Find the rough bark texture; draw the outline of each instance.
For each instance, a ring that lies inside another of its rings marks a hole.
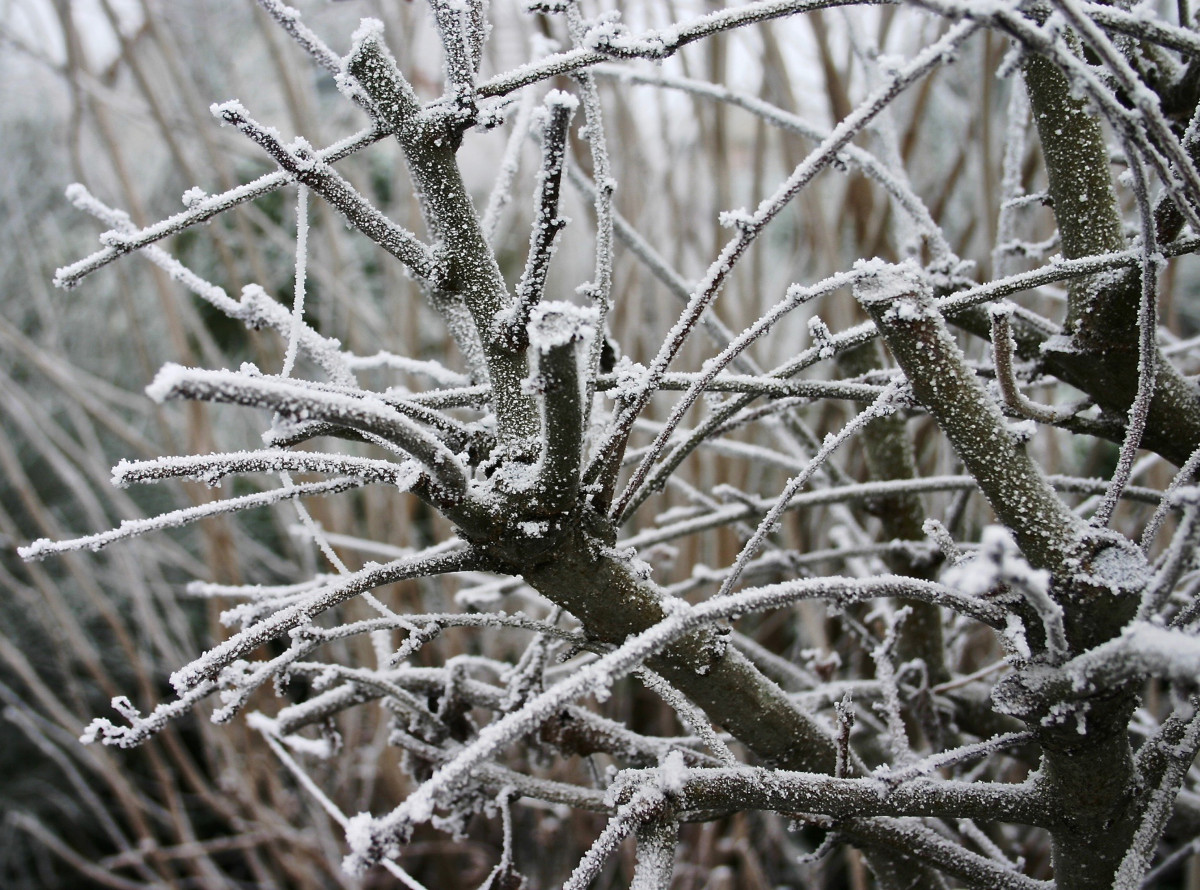
[[[1064,257],[1070,259],[1124,250],[1126,246],[1100,124],[1082,100],[1072,96],[1067,79],[1057,67],[1039,56],[1029,54],[1023,67],[1027,89],[1045,160],[1054,212],[1061,237]],[[1139,371],[1137,328],[1141,294],[1137,270],[1122,271],[1081,277],[1071,282],[1064,337],[1041,344],[1048,369],[1092,398],[1107,411],[1124,418],[1136,395]],[[1200,443],[1200,391],[1161,356],[1143,444],[1181,466]]]
[[[767,764],[791,770],[833,774],[836,762],[836,745],[825,728],[785,696],[784,691],[716,633],[706,630],[680,640],[648,664]],[[605,643],[618,644],[631,635],[648,629],[666,617],[662,595],[654,586],[634,576],[628,564],[605,554],[613,539],[605,523],[584,507],[585,516],[563,523],[564,534],[550,558],[512,566],[531,586],[578,618],[590,634]],[[941,876],[915,861],[867,846],[864,851],[883,888],[944,887]],[[867,845],[874,844],[874,826],[865,823],[861,831],[850,832]]]

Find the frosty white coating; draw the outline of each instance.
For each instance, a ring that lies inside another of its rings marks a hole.
[[[1196,275],[1176,259],[1200,250],[1200,41],[1185,2],[1127,9],[1075,1],[915,0],[886,6],[848,0],[752,0],[705,11],[567,0],[433,0],[337,30],[276,0],[258,5],[318,70],[320,97],[305,105],[286,79],[286,115],[252,92],[210,105],[212,130],[273,170],[242,185],[224,169],[182,192],[183,209],[154,224],[75,183],[67,199],[106,226],[97,251],[55,273],[64,289],[133,252],[203,303],[209,326],[162,311],[180,356],[151,365],[140,382],[184,453],[154,457],[145,434],[113,422],[88,433],[94,410],[62,411],[83,437],[135,447],[111,469],[115,511],[77,482],[90,460],[52,415],[0,378],[0,402],[73,502],[19,549],[37,583],[94,584],[71,555],[139,537],[180,556],[128,584],[178,588],[225,630],[206,651],[176,656],[163,700],[141,708],[119,693],[81,739],[134,749],[205,706],[213,724],[244,718],[314,807],[338,834],[317,844],[347,888],[381,867],[410,889],[430,886],[414,839],[491,830],[480,890],[624,882],[636,890],[670,890],[704,837],[737,830],[740,840],[709,844],[693,885],[848,886],[869,876],[879,888],[1137,889],[1165,878],[1191,853],[1200,824],[1200,565],[1200,346],[1186,299]],[[164,531],[251,510],[223,549],[243,562],[205,565]],[[152,844],[108,860],[116,886],[166,886],[172,848]],[[192,504],[141,516],[135,484],[187,483]],[[243,284],[235,238],[260,239],[258,283]],[[42,483],[21,469],[12,488],[32,516]],[[160,634],[150,595],[130,600],[139,631]],[[212,263],[189,236],[217,217]],[[588,835],[562,839],[579,813],[605,817]],[[141,821],[165,820],[175,798],[137,811]],[[243,218],[237,209],[281,190],[285,198]],[[183,401],[258,427],[220,426]],[[0,467],[16,468],[7,431],[0,429]],[[111,529],[54,541],[58,527]],[[612,879],[630,837],[633,869]],[[38,741],[35,719],[12,718]],[[336,98],[355,121],[327,112]]]

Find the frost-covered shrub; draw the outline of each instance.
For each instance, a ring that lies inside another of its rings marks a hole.
[[[153,705],[113,699],[122,720],[96,719],[83,740],[128,748],[150,742],[172,720],[211,700],[213,721],[244,718],[344,833],[347,874],[381,867],[419,887],[415,837],[468,834],[481,816],[502,824],[502,849],[484,887],[617,882],[609,862],[624,837],[634,837],[632,887],[665,888],[715,866],[711,845],[744,811],[764,814],[742,851],[742,883],[843,886],[859,852],[880,887],[1134,888],[1173,874],[1195,847],[1200,808],[1192,762],[1200,745],[1197,537],[1200,412],[1194,339],[1159,322],[1199,243],[1197,32],[1174,14],[1094,5],[924,2],[821,18],[826,2],[761,0],[658,23],[654,9],[622,17],[574,1],[533,3],[523,12],[540,30],[525,64],[492,72],[489,14],[512,36],[514,9],[467,0],[432,0],[428,12],[444,51],[444,91],[423,101],[375,20],[364,20],[340,56],[288,6],[260,3],[367,120],[365,128],[324,148],[255,120],[252,102],[211,106],[276,166],[253,183],[213,194],[189,189],[182,212],[144,228],[76,184],[68,196],[110,227],[98,252],[58,272],[62,287],[137,251],[211,307],[284,343],[278,367],[162,367],[146,390],[151,399],[243,405],[264,417],[263,447],[118,462],[116,485],[265,474],[279,483],[69,541],[37,540],[21,552],[34,560],[245,509],[292,501],[324,570],[269,586],[194,581],[189,594],[230,602],[221,619],[236,631],[170,675],[175,697]],[[407,273],[386,298],[427,303],[454,343],[444,356],[354,352],[309,321],[310,205],[318,199]],[[254,284],[236,296],[186,266],[159,243],[246,202],[280,191],[298,196],[292,305]],[[393,527],[372,541],[314,522],[301,498],[353,495],[372,485],[421,506],[425,539]],[[397,143],[412,182],[419,233],[383,213],[337,167],[348,155],[382,150]],[[954,117],[935,114],[931,146],[912,146],[929,101],[970,119],[999,188],[968,212],[953,164]],[[407,796],[364,809],[334,788],[335,764],[407,772]],[[537,855],[537,833],[593,813],[605,820],[570,872]],[[459,163],[473,140],[505,132],[491,193],[471,196],[481,157]],[[679,190],[746,202],[703,218],[672,217],[669,199]],[[338,727],[375,708],[388,745],[347,749]],[[825,127],[804,94],[815,74],[795,66],[819,55],[835,122]],[[714,80],[691,79],[679,61],[693,42],[707,46]],[[630,303],[635,267],[679,304]],[[848,217],[822,255],[809,216],[833,212]],[[960,71],[982,60],[989,86],[973,109]],[[513,188],[535,153],[532,211],[517,211]],[[805,53],[782,52],[775,32],[814,36]],[[690,144],[703,160],[689,168],[688,128],[720,130]],[[817,184],[845,175],[838,207]],[[505,236],[529,219],[523,253]],[[759,74],[757,91],[738,82],[747,65]],[[832,46],[853,54],[839,70]]]

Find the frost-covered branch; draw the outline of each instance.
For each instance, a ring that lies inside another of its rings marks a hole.
[[[633,419],[642,411],[666,369],[701,316],[716,298],[737,262],[762,231],[823,168],[905,88],[944,62],[947,55],[974,33],[976,25],[958,25],[893,75],[888,83],[875,92],[836,127],[771,195],[762,200],[753,214],[740,211],[725,213],[723,223],[736,231],[694,291],[688,305],[664,340],[639,391],[627,401],[599,453],[607,460],[611,454],[622,451]],[[603,466],[597,466],[584,477],[589,480],[603,472]]]
[[[632,48],[649,47],[653,57],[660,58],[675,52],[681,47],[716,33],[735,29],[744,25],[833,6],[874,4],[875,0],[759,0],[730,9],[717,11],[670,29],[668,33],[653,33],[640,37],[625,38],[625,46]],[[498,75],[478,84],[477,91],[480,96],[488,97],[508,94],[525,86],[595,65],[610,58],[611,54],[589,46],[582,46],[555,54],[539,62],[522,66],[514,71]],[[597,30],[591,40],[604,43],[606,51],[612,47],[612,30]],[[561,11],[562,3],[556,0],[545,3],[547,11]],[[534,10],[543,4],[534,3]],[[633,55],[644,54],[634,50]]]
[[[290,146],[284,145],[277,132],[254,121],[239,102],[233,101],[212,106],[213,113],[226,123],[236,128],[265,150],[291,177],[319,194],[345,217],[350,224],[406,265],[418,278],[429,279],[435,274],[435,259],[431,251],[412,234],[389,220],[378,211],[342,177],[334,171],[302,140]]]
[[[308,472],[351,476],[367,482],[386,483],[404,490],[411,486],[410,476],[418,466],[414,463],[401,464],[358,456],[308,452],[290,452],[279,450],[260,451],[159,458],[145,461],[121,461],[112,469],[113,485],[124,487],[132,484],[154,482],[177,478],[189,478],[215,486],[228,475],[251,473]]]
[[[239,205],[264,196],[294,181],[294,177],[285,171],[275,171],[221,194],[208,195],[189,203],[188,209],[140,230],[123,231],[102,236],[105,248],[73,264],[57,269],[54,279],[56,286],[69,289],[78,285],[83,278],[122,256],[145,248],[163,239],[210,220]],[[384,131],[371,127],[315,153],[315,160],[330,165],[377,142],[388,134]]]
[[[417,97],[383,44],[380,23],[367,20],[355,35],[353,49],[345,61],[345,71],[373,100],[385,123],[399,140],[420,195],[429,224],[440,241],[437,279],[433,286],[436,302],[463,302],[470,314],[485,357],[502,441],[517,441],[535,434],[536,420],[531,400],[519,390],[527,371],[525,357],[495,336],[492,325],[509,302],[508,291],[491,248],[487,244],[454,156],[459,136],[448,127],[450,122],[423,112]],[[459,343],[471,338],[458,334]]]
[[[537,306],[527,326],[533,360],[529,388],[535,392],[541,415],[542,451],[538,468],[538,485],[544,494],[544,508],[553,513],[567,512],[574,507],[578,490],[583,447],[584,413],[580,369],[580,344],[588,344],[595,337],[596,313],[590,308],[582,309],[571,304],[558,302],[544,302]]]
[[[419,460],[435,481],[450,496],[461,495],[465,490],[465,471],[455,454],[436,438],[380,399],[365,395],[352,397],[260,375],[225,371],[209,371],[169,365],[160,370],[147,392],[154,400],[187,399],[227,403],[273,410],[294,421],[316,418],[378,436],[393,443]]]
[[[518,348],[528,340],[527,328],[535,305],[543,298],[547,273],[557,237],[569,221],[559,213],[562,174],[565,166],[568,131],[578,100],[566,93],[555,91],[546,96],[541,131],[543,160],[538,176],[537,210],[531,233],[529,250],[524,270],[516,289],[515,302],[501,322],[505,336]]]
[[[1014,347],[1010,322],[1014,309],[1012,304],[1001,302],[992,305],[989,311],[992,324],[992,342],[996,376],[1006,408],[1011,412],[1041,423],[1054,423],[1068,418],[1086,406],[1077,404],[1056,409],[1052,407],[1035,403],[1020,392],[1014,368]]]
[[[771,810],[787,813],[822,813],[838,819],[856,816],[955,816],[982,820],[1048,825],[1055,819],[1054,802],[1041,795],[1035,783],[1010,785],[917,778],[892,784],[876,777],[850,778],[743,767],[736,769],[687,768],[672,791],[672,802],[678,811],[731,812],[743,809]],[[642,784],[637,770],[623,773],[610,793],[621,803]]]
[[[291,486],[254,494],[214,501],[198,506],[162,513],[152,518],[123,521],[117,529],[73,539],[56,541],[43,538],[19,549],[18,553],[24,559],[43,559],[50,554],[81,550],[97,551],[121,540],[187,524],[206,518],[272,505],[294,498],[341,493],[357,487],[363,483],[356,479],[339,478],[323,482]]]
[[[383,585],[410,578],[481,568],[479,554],[453,541],[451,546],[440,546],[429,553],[419,554],[382,565],[372,564],[359,571],[337,578],[306,593],[296,604],[280,610],[228,639],[172,675],[171,684],[182,693],[216,677],[223,667],[249,654],[263,644],[312,621],[315,616],[353,597]]]
[[[1037,567],[1064,572],[1070,560],[1077,559],[1083,527],[1054,494],[1041,472],[1008,428],[1000,411],[965,364],[963,355],[951,337],[926,285],[915,268],[878,265],[860,267],[865,274],[856,282],[856,296],[879,327],[918,399],[932,413],[1003,522],[1013,531],[1023,551]]]

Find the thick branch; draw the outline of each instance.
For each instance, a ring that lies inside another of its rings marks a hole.
[[[836,746],[828,731],[735,649],[706,629],[692,632],[646,663],[766,762],[784,768],[832,774],[836,765]],[[593,534],[610,537],[603,520],[595,516],[596,529],[572,526],[551,560],[534,567],[521,567],[524,580],[552,601],[574,614],[592,636],[615,645],[667,619],[666,605],[660,592],[652,585],[637,578],[628,564],[600,548]],[[885,870],[890,877],[881,877],[884,886],[942,886],[935,876],[912,864],[894,861],[889,854],[868,853],[874,867]],[[867,844],[874,841],[871,825],[856,835]]]
[[[1035,825],[1051,825],[1055,819],[1054,806],[1034,784],[982,783],[921,778],[890,785],[877,778],[837,778],[827,775],[752,768],[730,769],[690,768],[674,800],[677,809],[722,813],[751,809],[791,813],[819,813],[836,819],[878,816],[933,816]],[[614,790],[619,803],[629,791],[619,785]],[[629,777],[632,786],[637,773],[629,770],[621,778]]]
[[[1065,256],[1069,259],[1120,251],[1125,248],[1118,206],[1109,171],[1108,154],[1099,122],[1089,114],[1085,104],[1072,96],[1068,78],[1049,60],[1032,54],[1025,59],[1024,73],[1045,160],[1050,190]],[[1135,270],[1075,279],[1070,286],[1066,329],[1070,340],[1052,340],[1043,351],[1049,368],[1065,381],[1085,391],[1106,409],[1124,415],[1136,397],[1140,373],[1138,342],[1128,334],[1137,327],[1143,297]],[[1160,353],[1154,363],[1157,373],[1146,423],[1144,442],[1180,465],[1200,442],[1200,395]]]
[[[538,306],[529,325],[529,332],[534,358],[534,368],[531,380],[542,418],[542,453],[538,470],[541,507],[553,515],[573,509],[578,491],[583,445],[583,411],[579,361],[579,344],[588,342],[594,333],[595,311],[564,303],[545,303]]]
[[[486,362],[502,442],[525,440],[537,433],[536,412],[532,400],[520,390],[527,373],[526,355],[514,352],[491,330],[495,320],[510,300],[494,254],[487,243],[458,168],[455,152],[459,138],[446,121],[422,114],[420,102],[382,43],[379,24],[367,21],[356,35],[354,48],[346,61],[346,71],[370,96],[386,124],[398,138],[435,234],[440,240],[440,267],[433,289],[449,300],[462,300],[471,314]]]
[[[1004,524],[1013,532],[1018,544],[1032,565],[1064,576],[1077,570],[1085,530],[1081,521],[1063,504],[1017,438],[1008,431],[1005,419],[970,369],[915,267],[890,267],[878,262],[873,276],[865,275],[856,282],[855,295],[874,320],[909,381],[918,400],[931,412]]]

